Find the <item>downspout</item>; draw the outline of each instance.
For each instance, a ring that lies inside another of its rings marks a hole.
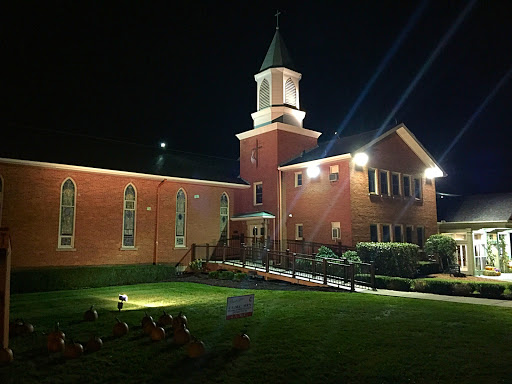
[[[278,221],[279,241],[279,251],[283,251],[284,244],[283,233],[283,220],[282,215],[283,217],[282,206],[282,172],[279,168],[278,171],[278,178],[279,176],[278,185],[278,194],[279,192],[278,201],[279,206],[278,209]]]
[[[157,187],[156,202],[155,223],[155,241],[154,248],[153,261],[153,265],[156,265],[157,263],[158,240],[159,236],[159,200],[160,188],[166,180],[167,179],[163,179],[159,184]]]

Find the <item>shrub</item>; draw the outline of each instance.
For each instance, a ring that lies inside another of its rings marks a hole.
[[[377,289],[386,289],[400,291],[410,291],[411,289],[412,280],[407,278],[403,278],[386,276],[382,276],[378,275],[380,276],[375,276],[375,283]]]
[[[474,289],[473,284],[467,283],[455,283],[453,286],[453,294],[457,296],[471,296],[474,291]]]
[[[338,258],[340,257],[329,248],[325,246],[321,246],[318,250],[316,257],[321,258]]]
[[[356,251],[349,250],[344,253],[343,254],[343,258],[348,260],[350,262],[361,262],[361,260],[358,255]]]
[[[413,244],[405,243],[385,243],[363,242],[357,244],[357,254],[363,262],[373,262],[377,273],[381,275],[401,277],[411,278],[415,275],[418,261],[418,246]]]
[[[199,259],[195,259],[197,260],[194,260],[189,263],[189,267],[195,272],[200,271],[202,268],[203,264],[203,260]]]
[[[482,297],[494,299],[499,299],[503,293],[505,289],[505,285],[501,284],[493,283],[482,283],[478,284],[477,289]]]
[[[208,274],[208,278],[214,279],[218,279],[219,277],[219,271],[210,271]]]
[[[447,295],[452,295],[454,291],[454,285],[458,283],[455,282],[442,280],[426,279],[420,279],[414,281],[413,285],[413,289],[416,291],[421,292],[438,294]]]
[[[422,276],[427,276],[427,275],[440,273],[440,268],[438,263],[437,262],[425,261],[418,261],[417,275]]]
[[[441,266],[444,270],[450,265],[456,263],[454,254],[455,254],[457,247],[456,241],[452,238],[448,236],[440,234],[431,235],[425,243],[424,249],[428,256],[433,256],[438,257],[441,262]]]
[[[248,278],[248,275],[245,273],[239,272],[241,273],[235,273],[233,279],[234,280],[240,281],[244,280]]]
[[[234,272],[230,271],[220,271],[218,277],[222,280],[232,280],[234,277]]]
[[[505,288],[504,292],[503,290],[503,294],[502,296],[506,299],[511,300],[512,298],[512,291],[509,286],[508,288]]]

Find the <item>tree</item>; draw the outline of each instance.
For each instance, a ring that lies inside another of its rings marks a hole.
[[[440,234],[434,234],[429,237],[425,244],[424,249],[427,255],[435,256],[439,261],[441,269],[444,270],[450,265],[456,262],[455,258],[455,254],[457,247],[456,241],[452,238],[448,236]]]

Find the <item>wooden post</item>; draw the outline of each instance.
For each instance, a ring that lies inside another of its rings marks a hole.
[[[338,256],[341,257],[342,255],[342,244],[340,240],[338,243]]]
[[[2,348],[8,348],[9,342],[9,319],[10,297],[10,285],[11,263],[11,246],[9,232],[7,228],[0,228],[0,340]]]
[[[372,261],[370,269],[371,271],[371,286],[373,290],[376,290],[375,279],[375,267],[373,262]]]
[[[350,264],[350,273],[351,287],[351,291],[354,292],[355,290],[355,271],[354,264]]]
[[[264,249],[265,255],[266,273],[269,273],[269,256],[270,254],[268,249],[266,248]]]
[[[286,270],[288,270],[290,265],[290,249],[286,249],[285,253],[286,253],[284,268]]]
[[[323,262],[323,280],[324,285],[327,285],[327,261],[324,257]]]
[[[208,261],[209,257],[209,243],[206,243],[206,261]]]
[[[191,261],[194,261],[196,258],[196,244],[194,243],[192,244],[191,255]]]
[[[312,276],[313,278],[316,272],[316,258],[314,254],[313,253],[312,263],[311,274],[312,272]]]
[[[244,267],[245,269],[246,259],[245,247],[242,245],[240,248],[241,257],[242,261],[242,267]]]
[[[296,256],[295,258],[296,254],[294,252],[291,256],[292,268],[292,278],[295,278],[295,264]]]
[[[224,264],[226,261],[226,248],[224,245],[223,249],[223,253],[222,258]]]

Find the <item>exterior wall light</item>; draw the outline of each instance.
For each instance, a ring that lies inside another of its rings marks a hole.
[[[368,155],[365,153],[361,153],[363,152],[355,154],[354,159],[355,164],[360,167],[364,167],[367,163],[369,159]]]
[[[165,142],[161,142],[160,145],[160,147],[164,149],[165,147],[166,149],[166,143]]]
[[[320,168],[317,166],[311,166],[307,168],[307,174],[309,178],[316,178],[320,173]]]
[[[427,168],[425,171],[425,177],[429,179],[432,179],[437,177],[441,177],[443,176],[443,172],[436,166],[436,167]]]

